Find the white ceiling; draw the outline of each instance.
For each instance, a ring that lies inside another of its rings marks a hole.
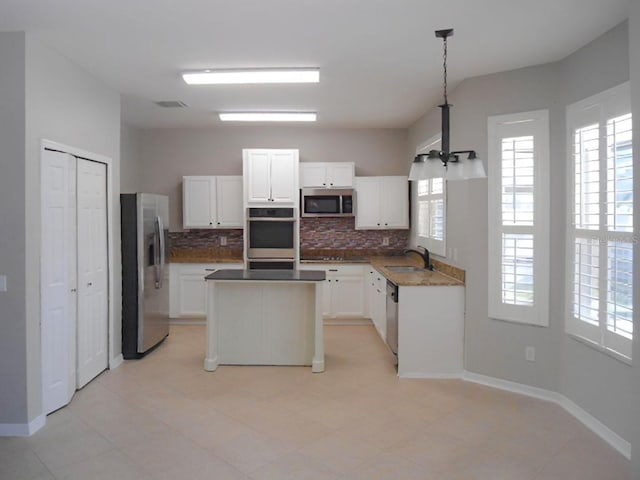
[[[449,41],[449,81],[451,88],[464,78],[559,60],[627,18],[628,0],[57,0],[1,0],[0,5],[0,31],[25,30],[122,94],[122,120],[140,128],[218,125],[216,111],[247,110],[318,111],[318,125],[326,127],[407,127],[442,99],[442,41],[434,36],[435,29],[454,28],[456,33]],[[181,71],[207,68],[276,67],[320,67],[321,84],[251,86],[186,86],[180,76]],[[152,102],[161,100],[181,100],[190,107],[185,109],[163,109]]]

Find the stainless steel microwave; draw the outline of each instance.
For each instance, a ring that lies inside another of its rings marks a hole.
[[[353,189],[327,189],[303,188],[301,191],[301,217],[347,217],[354,216],[355,208],[355,193]]]

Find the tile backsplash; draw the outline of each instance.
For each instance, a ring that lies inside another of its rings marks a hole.
[[[321,252],[325,250],[339,251],[344,250],[358,250],[369,251],[374,250],[382,254],[390,254],[399,253],[409,244],[409,230],[355,230],[355,218],[300,218],[300,249],[307,254],[313,255],[314,251]],[[169,232],[170,247],[172,251],[212,249],[235,251],[243,251],[243,231],[239,229],[231,229],[225,230],[193,229],[181,232]],[[226,246],[221,246],[221,237],[226,237]],[[388,245],[383,245],[385,237],[388,241]]]
[[[408,246],[409,240],[409,230],[355,230],[355,219],[350,217],[334,218],[300,218],[300,248],[305,251],[322,250],[330,249],[335,250],[376,250],[383,254],[398,253]],[[388,238],[388,245],[383,245],[385,238]]]
[[[181,232],[170,232],[169,236],[170,250],[193,250],[217,248],[242,251],[243,247],[243,231],[240,229],[218,229],[214,230],[204,229],[194,229]],[[226,237],[226,246],[221,246],[221,237]]]

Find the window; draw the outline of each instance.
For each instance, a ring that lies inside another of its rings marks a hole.
[[[425,180],[419,180],[413,184],[413,197],[416,244],[423,246],[432,253],[442,256],[446,256],[445,240],[446,202],[446,183],[442,177]],[[436,136],[418,147],[416,153],[425,153],[432,149],[440,150],[440,136]]]
[[[632,297],[633,271],[633,185],[632,122],[630,107],[629,87],[627,83],[567,107],[567,118],[569,153],[568,192],[569,223],[567,238],[567,310],[566,331],[605,351],[630,359],[633,330],[633,301]]]
[[[516,114],[488,117],[489,148],[489,175],[488,179],[489,199],[489,302],[489,317],[498,319],[544,326],[548,325],[549,253],[549,134],[548,111],[543,110]]]

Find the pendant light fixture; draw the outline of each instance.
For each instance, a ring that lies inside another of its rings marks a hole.
[[[453,29],[435,30],[435,37],[443,39],[443,70],[444,103],[440,105],[442,130],[441,137],[441,150],[432,150],[427,153],[418,154],[412,163],[409,180],[419,180],[444,177],[448,180],[464,180],[474,178],[485,178],[486,176],[482,162],[474,150],[467,150],[449,151],[450,145],[450,106],[447,95],[447,38],[453,35]]]

